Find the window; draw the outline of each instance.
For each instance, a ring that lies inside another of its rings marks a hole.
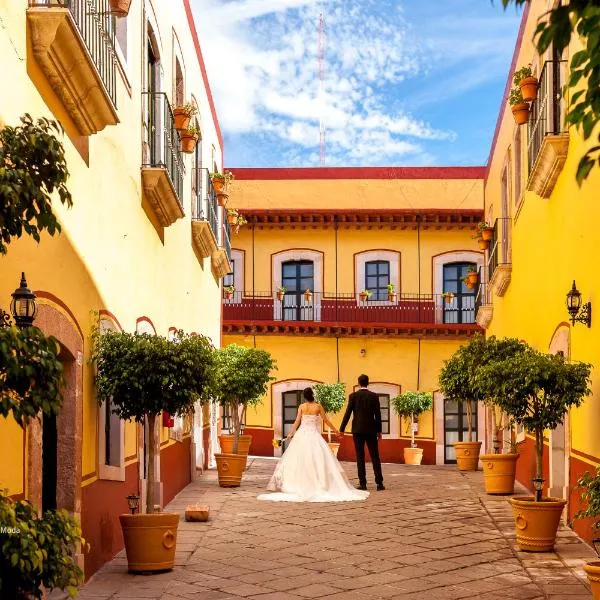
[[[232,259],[231,262],[232,268],[231,272],[226,275],[223,279],[223,283],[224,287],[233,286],[235,281],[235,265],[236,261]]]
[[[390,434],[390,394],[378,394],[380,405],[381,416],[382,424],[382,434]]]
[[[297,416],[298,408],[302,402],[302,390],[295,390],[291,391],[283,392],[282,397],[282,411],[283,419],[282,436],[285,438],[289,433]]]
[[[282,320],[314,320],[314,306],[313,302],[306,299],[304,294],[306,290],[314,291],[314,262],[306,260],[301,260],[297,261],[289,261],[282,264],[282,286],[287,290],[283,300]]]
[[[452,301],[448,303],[444,302],[443,322],[450,324],[471,323],[475,322],[475,295],[476,290],[467,288],[463,280],[466,276],[470,268],[477,266],[473,263],[467,262],[458,262],[443,265],[443,293],[449,292],[454,295]]]
[[[105,433],[105,451],[104,464],[110,466],[121,467],[121,423],[119,418],[113,411],[113,402],[109,400],[103,404],[102,408],[105,412],[104,435]]]
[[[514,141],[514,175],[515,179],[514,186],[514,201],[515,205],[519,204],[521,194],[522,176],[522,164],[521,160],[522,156],[521,141],[521,131],[519,127],[517,129]]]
[[[365,289],[372,293],[369,300],[382,301],[387,301],[388,297],[388,289],[387,287],[390,282],[390,263],[387,261],[370,261],[365,263]]]

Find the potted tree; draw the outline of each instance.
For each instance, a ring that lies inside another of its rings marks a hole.
[[[314,385],[315,396],[317,403],[321,405],[327,414],[337,414],[343,407],[346,399],[345,392],[345,385],[341,382],[329,384],[321,383]],[[336,457],[341,443],[331,442],[331,430],[328,428],[328,445]]]
[[[530,66],[524,66],[513,74],[513,82],[515,86],[519,86],[524,102],[531,102],[535,100],[537,96],[538,83],[538,79],[532,75],[532,70]]]
[[[181,151],[185,153],[193,153],[195,150],[197,142],[199,138],[199,133],[197,127],[191,126],[186,129],[180,132],[181,142]]]
[[[513,88],[510,93],[509,98],[509,102],[513,116],[517,125],[523,125],[527,123],[529,119],[529,104],[525,101],[519,88]]]
[[[220,487],[236,487],[240,485],[251,442],[251,436],[242,436],[242,427],[248,407],[259,405],[267,391],[267,385],[273,379],[270,374],[275,367],[275,362],[269,352],[255,348],[246,348],[233,343],[216,352],[215,366],[212,372],[210,390],[211,396],[223,406],[228,406],[231,410],[233,433],[230,439],[230,447],[226,445],[227,441],[222,435],[220,439],[222,452],[215,455],[218,472]]]
[[[185,415],[191,411],[196,400],[203,397],[213,360],[213,349],[208,339],[200,335],[187,335],[180,330],[173,341],[155,335],[108,331],[102,334],[94,332],[93,360],[96,365],[96,386],[99,403],[111,400],[114,413],[124,420],[133,420],[139,423],[147,423],[148,437],[148,477],[146,493],[147,514],[123,514],[120,518],[130,572],[170,570],[174,565],[179,513],[155,513],[156,487],[155,459],[159,441],[157,423],[162,410],[172,415]]]
[[[590,518],[594,519],[592,527],[593,535],[600,536],[600,467],[597,467],[594,475],[588,472],[584,473],[577,483],[576,488],[580,490],[580,501],[586,507],[575,515],[575,519]],[[590,561],[583,567],[586,573],[590,584],[594,600],[600,600],[600,561]],[[600,537],[593,537],[592,544],[598,555],[600,556]]]
[[[544,478],[543,469],[544,430],[554,429],[563,419],[568,410],[581,404],[585,396],[590,393],[589,385],[591,365],[584,363],[567,363],[562,355],[545,354],[528,347],[526,351],[507,359],[499,368],[503,374],[503,379],[498,381],[499,390],[496,400],[501,409],[535,435],[535,477],[532,482],[536,495],[510,498],[514,513],[517,543],[521,549],[536,552],[551,551],[554,545],[556,534],[562,511],[567,501],[561,498],[543,497]]]
[[[390,302],[394,302],[396,301],[396,297],[395,286],[392,282],[387,285],[388,297],[388,301]]]
[[[181,132],[183,131],[187,131],[190,126],[191,119],[198,111],[196,105],[190,102],[188,102],[182,106],[178,106],[173,109],[174,121],[174,125],[177,130]]]
[[[416,465],[421,465],[423,453],[423,448],[418,448],[415,442],[415,426],[418,422],[419,416],[432,408],[433,399],[432,394],[428,392],[418,391],[415,392],[407,391],[392,399],[392,405],[395,411],[400,417],[409,419],[409,423],[411,436],[411,442],[410,447],[404,447],[404,460],[405,464]]]
[[[281,302],[282,302],[286,292],[287,291],[285,287],[281,286],[277,288],[277,299]]]

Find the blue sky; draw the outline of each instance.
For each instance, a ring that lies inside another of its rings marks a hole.
[[[319,118],[323,116],[326,133],[326,166],[427,165],[482,165],[487,157],[521,17],[513,7],[504,12],[500,1],[480,0],[192,0],[195,16],[225,144],[225,160],[228,167],[319,166]],[[321,12],[325,19],[325,78],[323,92],[319,93],[318,64],[318,23]]]

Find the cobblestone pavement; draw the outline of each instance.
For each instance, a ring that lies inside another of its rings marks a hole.
[[[373,492],[366,502],[327,504],[270,503],[257,501],[255,496],[263,490],[275,465],[271,459],[251,459],[241,487],[233,490],[218,488],[215,472],[208,472],[181,492],[166,510],[183,512],[187,503],[209,503],[212,517],[208,523],[179,523],[177,566],[172,572],[148,576],[127,574],[124,552],[98,572],[79,594],[82,600],[127,600],[137,598],[168,600],[217,600],[247,598],[259,600],[294,600],[324,598],[331,600],[367,600],[373,598],[447,600],[476,597],[480,600],[539,600],[544,599],[587,600],[592,598],[581,565],[595,554],[569,529],[561,529],[555,553],[526,554],[515,550],[511,510],[506,498],[487,497],[483,492],[481,473],[460,474],[455,467],[384,465],[386,492]],[[355,478],[355,464],[344,465],[351,477]]]

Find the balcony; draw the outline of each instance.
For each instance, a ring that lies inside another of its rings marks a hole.
[[[528,132],[529,143],[528,148],[529,176],[527,190],[532,191],[544,198],[549,198],[566,160],[569,142],[569,136],[564,125],[564,117],[565,109],[561,93],[561,88],[564,83],[564,70],[566,61],[555,60],[546,61],[540,75],[537,99],[532,104]]]
[[[230,226],[226,218],[224,219],[222,224],[220,241],[218,250],[212,255],[212,267],[213,273],[217,278],[221,278],[230,273],[232,269],[231,262],[231,235]]]
[[[511,274],[512,270],[510,242],[511,238],[511,218],[500,218],[495,221],[492,238],[490,242],[487,267],[487,274],[489,277],[489,285],[494,293],[498,296],[503,296],[511,280]]]
[[[442,295],[422,294],[400,294],[393,302],[368,300],[362,301],[358,294],[312,293],[309,297],[302,293],[286,293],[280,300],[276,294],[268,293],[236,291],[230,297],[223,300],[223,321],[225,333],[241,333],[331,335],[401,335],[424,335],[443,338],[452,337],[467,337],[481,330],[475,322],[473,295],[469,296],[470,302],[459,302],[455,296],[451,302],[446,302]]]
[[[114,44],[114,29],[110,12],[109,0],[30,0],[27,16],[33,54],[42,71],[82,135],[89,135],[99,132],[108,125],[118,124],[116,104],[116,83],[117,71]]]
[[[174,126],[174,119],[169,101],[165,93],[144,92],[142,95],[145,118],[144,124],[146,139],[144,146],[144,158],[141,171],[144,197],[160,227],[168,227],[184,215],[182,203],[183,191],[183,173],[184,169],[180,149],[179,135]]]
[[[192,199],[193,197],[191,231],[193,248],[197,255],[202,259],[212,256],[218,249],[218,209],[217,200],[208,169],[195,168],[192,172]]]
[[[478,285],[475,300],[475,312],[477,324],[484,329],[488,328],[491,322],[493,315],[493,308],[491,288],[488,282],[487,271],[487,266],[480,266],[478,274]]]

